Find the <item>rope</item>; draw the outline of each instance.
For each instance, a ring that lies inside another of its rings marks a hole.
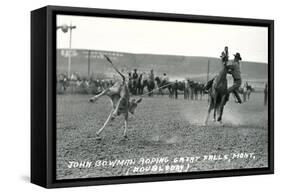
[[[107,55],[103,55],[112,66],[117,72],[119,74],[120,74],[124,81],[125,77],[120,71],[119,73],[119,71],[114,65],[113,63]],[[153,92],[154,90],[162,88],[170,85],[175,84],[173,82],[169,84],[167,84],[165,85],[152,90],[152,91],[142,94],[141,96],[143,96]]]
[[[165,85],[152,90],[152,91],[145,93],[139,96],[143,96],[153,92],[155,90],[168,86],[174,84],[173,82]]]

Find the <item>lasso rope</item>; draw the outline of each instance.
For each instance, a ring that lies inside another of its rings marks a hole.
[[[120,74],[123,79],[125,79],[124,75],[121,73],[119,71],[114,65],[113,63],[107,55],[103,55],[106,59],[112,66],[117,72],[119,74]],[[155,90],[168,86],[173,84],[175,83],[170,83],[165,85],[152,90],[152,91],[145,93],[139,96],[143,96],[153,92]]]
[[[165,85],[152,90],[152,91],[145,93],[139,96],[143,96],[153,92],[155,90],[157,90],[164,87],[174,84],[175,83],[170,83]]]

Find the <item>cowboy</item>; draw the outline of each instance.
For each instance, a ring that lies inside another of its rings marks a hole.
[[[137,69],[134,69],[134,72],[132,76],[135,81],[138,77],[137,70]]]
[[[132,79],[132,73],[130,72],[128,72],[128,80],[131,81]]]
[[[223,65],[226,65],[228,63],[229,57],[228,50],[228,46],[225,46],[224,51],[223,50],[220,57]],[[215,79],[210,79],[212,80],[209,80],[203,89],[205,93],[209,93],[209,91],[208,91],[211,87],[213,83],[213,80]]]
[[[152,81],[154,81],[154,72],[152,68],[150,72],[149,79]]]
[[[228,52],[228,48],[229,47],[225,46],[224,51],[222,53],[221,58],[223,63],[226,64],[228,63],[229,56]]]
[[[169,79],[166,73],[163,73],[163,75],[162,80],[166,82],[169,82]]]
[[[233,80],[233,84],[229,89],[228,87],[228,92],[227,99],[229,98],[229,94],[232,93],[234,94],[237,99],[237,102],[241,104],[242,102],[242,101],[239,95],[238,91],[240,87],[242,82],[240,69],[240,65],[239,61],[243,60],[242,59],[240,55],[241,54],[237,52],[234,56],[234,60],[232,64],[231,65],[227,65],[228,73],[232,75],[234,82]]]
[[[137,86],[138,76],[137,69],[134,69],[134,71],[132,75],[132,94],[136,95],[137,93]]]
[[[209,93],[209,89],[210,89],[213,83],[214,79],[213,77],[213,79],[209,80],[206,84],[203,89],[205,93]],[[226,65],[228,58],[227,54],[223,51],[224,52],[222,52],[220,57],[223,65]]]

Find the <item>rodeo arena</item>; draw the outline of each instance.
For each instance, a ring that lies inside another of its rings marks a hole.
[[[130,175],[135,175],[134,171],[126,174],[121,166],[114,167],[102,166],[84,169],[78,168],[68,168],[65,164],[73,160],[105,160],[128,159],[144,157],[171,157],[205,155],[210,154],[215,155],[236,153],[243,154],[254,153],[255,159],[246,158],[234,160],[230,163],[213,160],[207,162],[199,161],[190,167],[188,171],[214,170],[263,167],[267,166],[268,108],[267,64],[243,61],[243,52],[228,53],[228,48],[222,48],[222,53],[218,53],[218,57],[200,57],[125,53],[121,52],[75,49],[57,49],[57,179]],[[145,171],[137,174],[151,174],[151,171]]]

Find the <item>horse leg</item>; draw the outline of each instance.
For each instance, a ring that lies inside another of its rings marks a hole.
[[[217,105],[217,104],[216,100],[217,102],[217,98],[215,95],[214,102],[214,109],[213,120],[215,123],[216,119]]]
[[[217,120],[218,121],[221,123],[222,123],[222,119],[223,111],[225,103],[225,99],[226,97],[225,94],[222,98],[219,108],[219,116]]]
[[[223,103],[220,108],[220,115],[217,121],[221,123],[219,124],[222,124],[222,118],[224,107]]]
[[[214,105],[214,109],[213,118],[213,122],[217,121],[216,120],[216,114],[217,110],[216,105]]]
[[[207,115],[205,121],[205,125],[207,125],[209,119],[210,113],[213,108],[213,103],[212,98],[209,103],[209,105]]]
[[[125,117],[124,126],[124,130],[123,134],[124,138],[127,138],[126,132],[128,128],[128,114],[126,114]]]

